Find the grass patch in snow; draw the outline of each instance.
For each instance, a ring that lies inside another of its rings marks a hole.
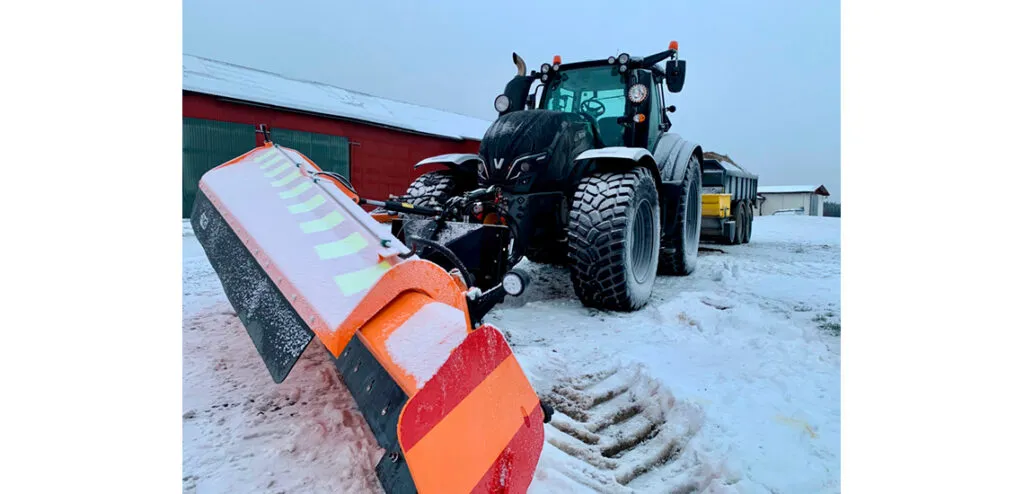
[[[818,327],[823,330],[834,336],[840,336],[841,332],[841,323],[832,320],[835,316],[834,311],[828,311],[817,315],[811,320],[816,323],[817,323]]]
[[[819,328],[826,331],[835,336],[841,336],[841,324],[837,322],[826,322],[819,325]]]

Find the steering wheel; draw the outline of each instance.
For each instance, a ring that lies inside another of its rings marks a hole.
[[[595,117],[599,117],[605,113],[606,109],[605,105],[600,101],[595,98],[590,98],[592,99],[585,100],[581,102],[581,110],[586,113]]]

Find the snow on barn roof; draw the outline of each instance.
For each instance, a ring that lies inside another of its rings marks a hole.
[[[758,194],[765,193],[812,193],[820,195],[829,196],[831,195],[823,185],[791,185],[767,186],[759,185],[757,190]]]
[[[457,139],[481,139],[491,122],[485,120],[413,104],[378,97],[316,82],[300,80],[265,71],[185,54],[183,58],[183,90],[290,109],[310,112],[372,123],[409,131]]]

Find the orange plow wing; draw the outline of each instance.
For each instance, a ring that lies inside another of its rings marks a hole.
[[[342,378],[386,455],[377,464],[377,474],[386,492],[457,493],[480,492],[524,493],[531,482],[543,442],[543,414],[538,398],[500,332],[488,325],[472,328],[464,285],[436,264],[418,258],[358,204],[355,192],[294,150],[269,143],[206,173],[202,178],[190,221],[232,304],[275,382],[283,381],[314,336],[331,353]]]

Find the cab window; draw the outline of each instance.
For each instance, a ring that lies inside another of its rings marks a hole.
[[[651,101],[649,120],[648,143],[648,149],[653,152],[654,148],[661,133],[660,126],[663,122],[662,103],[662,85],[660,81],[654,85],[650,95]]]

